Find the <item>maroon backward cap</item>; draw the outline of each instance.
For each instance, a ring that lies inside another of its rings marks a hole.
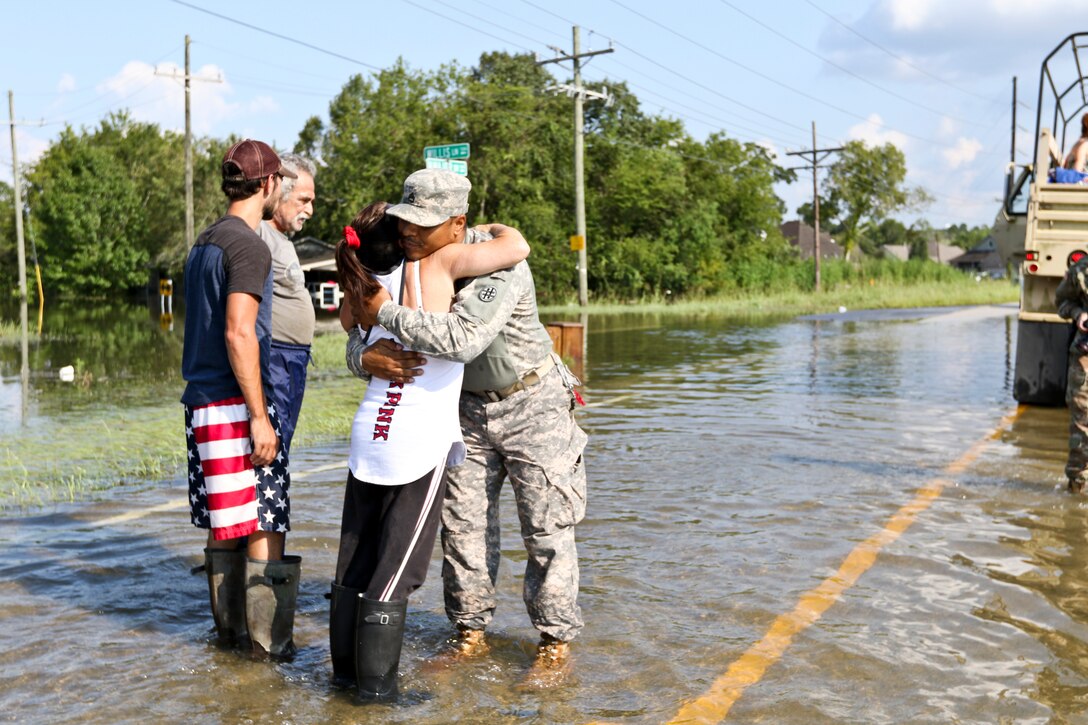
[[[224,156],[222,166],[222,173],[224,178],[236,178],[248,180],[264,178],[272,174],[276,174],[295,179],[298,175],[283,167],[280,158],[271,147],[260,141],[249,139],[245,139],[233,145]]]

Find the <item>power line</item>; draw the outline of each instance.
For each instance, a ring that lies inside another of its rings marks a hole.
[[[326,92],[316,91],[306,87],[284,84],[271,83],[259,78],[251,78],[244,76],[232,76],[229,82],[242,86],[267,90],[280,91],[287,94],[313,96],[323,98],[334,98],[339,91]]]
[[[344,79],[322,74],[314,73],[302,70],[295,66],[291,66],[269,62],[266,58],[260,58],[239,53],[232,49],[225,48],[194,40],[191,44],[234,56],[234,57],[259,63],[264,67],[274,68],[298,75],[304,76],[334,83],[342,83]]]
[[[862,76],[808,48],[739,8],[728,0],[718,0],[723,4],[770,32],[788,42],[801,50],[848,75],[882,92],[906,102],[911,105],[942,117],[947,117],[970,125],[983,126],[980,122],[959,118],[952,115],[945,110],[932,108],[891,90]]]
[[[511,13],[505,9],[497,5],[479,0],[472,0],[476,3],[496,12],[501,13],[526,25],[541,29],[536,23],[531,22]],[[560,33],[555,33],[556,37],[560,37]],[[541,41],[533,41],[537,43]]]
[[[829,12],[820,7],[810,0],[805,0],[809,5],[845,29],[871,45],[885,53],[894,59],[932,79],[962,93],[970,95],[989,103],[997,103],[998,101],[959,87],[917,66],[854,29],[841,21]]]
[[[107,92],[87,102],[73,108],[67,110],[65,117],[43,121],[43,125],[49,125],[70,124],[72,120],[78,120],[92,114],[87,113],[79,114],[75,114],[75,112],[97,103],[107,97],[111,93]],[[151,80],[119,98],[119,102],[132,98],[138,95],[155,83],[155,79],[153,75]],[[112,102],[104,109],[100,111],[94,111],[92,115],[102,115],[114,109]]]
[[[745,131],[753,135],[753,140],[763,137],[785,146],[791,143],[780,138],[776,138],[765,131],[751,128],[738,123],[707,114],[704,110],[698,109],[657,93],[652,90],[628,80],[623,80],[629,87],[639,89],[642,93],[652,97],[656,97],[697,114],[703,115],[710,120],[688,117],[671,107],[658,103],[657,105],[664,111],[672,113],[681,118],[686,118],[715,128],[722,131],[737,129]],[[599,81],[606,84],[609,80],[607,76]]]
[[[642,77],[689,97],[701,101],[711,108],[742,119],[747,122],[758,124],[773,121],[794,130],[804,130],[803,128],[789,121],[772,116],[766,113],[750,107],[748,108],[759,115],[759,119],[753,119],[737,112],[718,105],[708,103],[701,97],[684,91],[672,84],[665,82],[614,58],[609,58],[604,62],[615,64],[632,72],[637,73]],[[660,67],[694,85],[718,95],[713,89],[703,86],[678,71],[673,70],[659,64]],[[741,127],[741,125],[730,121],[730,125]],[[724,97],[731,102],[738,103],[731,98]],[[627,81],[633,87],[641,87],[632,83]]]
[[[221,19],[279,39],[302,46],[320,53],[356,64],[379,72],[383,69],[368,63],[337,53],[328,50],[312,44],[256,26],[251,24],[198,6],[182,0],[170,0],[172,2]]]
[[[610,1],[631,13],[640,17],[652,24],[722,59],[767,81],[815,102],[847,115],[888,130],[895,131],[909,137],[931,144],[942,147],[946,145],[938,141],[893,128],[881,122],[877,122],[847,109],[842,108],[799,89],[794,88],[774,78],[752,68],[672,29],[638,11],[631,8],[616,0]],[[623,45],[626,50],[634,52],[630,47]]]
[[[402,0],[406,3],[421,10],[425,11],[478,33],[493,36],[493,34],[439,12],[419,4],[410,0]],[[510,45],[512,45],[529,53],[533,53],[532,49],[522,45],[508,41]],[[547,47],[547,44],[541,43],[539,44]],[[519,32],[515,34],[521,35]]]
[[[548,47],[548,44],[519,32],[498,24],[493,21],[468,12],[457,7],[443,0],[432,0],[450,9],[455,11],[459,10],[465,15],[476,20],[489,24],[505,32],[513,34],[544,47]]]
[[[562,21],[567,25],[576,25],[579,24],[575,22],[557,14],[553,11],[547,8],[530,1],[531,0],[520,0],[525,4],[530,6],[542,12],[544,12]]]

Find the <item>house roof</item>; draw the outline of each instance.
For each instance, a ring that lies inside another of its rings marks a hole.
[[[336,272],[335,246],[314,237],[307,236],[293,242],[300,264],[303,272],[315,270]]]
[[[780,224],[780,232],[793,246],[797,247],[803,258],[812,258],[814,251],[815,231],[813,227],[799,220],[795,220]],[[827,232],[821,230],[820,237],[820,258],[841,258],[845,255],[842,246],[836,243]]]

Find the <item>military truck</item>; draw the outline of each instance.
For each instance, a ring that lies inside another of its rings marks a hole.
[[[1080,135],[1081,117],[1088,107],[1088,33],[1076,33],[1067,37],[1046,57],[1041,66],[1032,163],[1016,165],[1014,137],[1013,157],[1007,172],[1005,200],[995,220],[993,233],[1000,255],[1019,271],[1020,292],[1013,394],[1018,402],[1043,405],[1061,405],[1064,401],[1068,350],[1073,332],[1071,323],[1058,317],[1054,294],[1067,269],[1088,254],[1088,183],[1057,183],[1054,170],[1062,168],[1062,149],[1069,149]]]

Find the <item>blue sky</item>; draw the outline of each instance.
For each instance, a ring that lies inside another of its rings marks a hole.
[[[590,60],[583,73],[588,80],[626,80],[647,111],[680,119],[696,139],[720,130],[738,139],[766,144],[785,165],[796,165],[786,151],[811,148],[811,122],[816,122],[819,147],[833,147],[852,139],[895,143],[906,152],[909,184],[925,188],[937,200],[927,208],[899,215],[906,224],[922,217],[938,228],[954,223],[990,224],[997,209],[1010,149],[1012,76],[1019,76],[1018,161],[1030,161],[1040,60],[1069,33],[1088,29],[1088,4],[1082,0],[707,0],[665,3],[646,0],[391,0],[377,3],[331,1],[213,3],[209,0],[74,1],[40,0],[19,4],[16,22],[0,45],[0,89],[14,91],[16,119],[42,125],[17,125],[19,161],[33,161],[66,124],[94,126],[109,111],[128,107],[136,118],[183,129],[183,89],[169,74],[183,66],[185,33],[191,35],[193,73],[219,81],[193,83],[193,127],[196,134],[253,136],[289,148],[308,116],[327,117],[328,104],[351,74],[368,74],[402,57],[413,68],[431,69],[452,61],[470,67],[484,51],[500,49],[554,56],[551,46],[570,49],[572,24],[580,25],[583,49],[615,48],[615,53]],[[795,208],[811,196],[811,177],[802,175],[796,183],[777,187],[792,219]],[[0,145],[0,179],[11,180],[11,151],[7,137]],[[563,82],[570,73],[553,64],[551,70]]]

